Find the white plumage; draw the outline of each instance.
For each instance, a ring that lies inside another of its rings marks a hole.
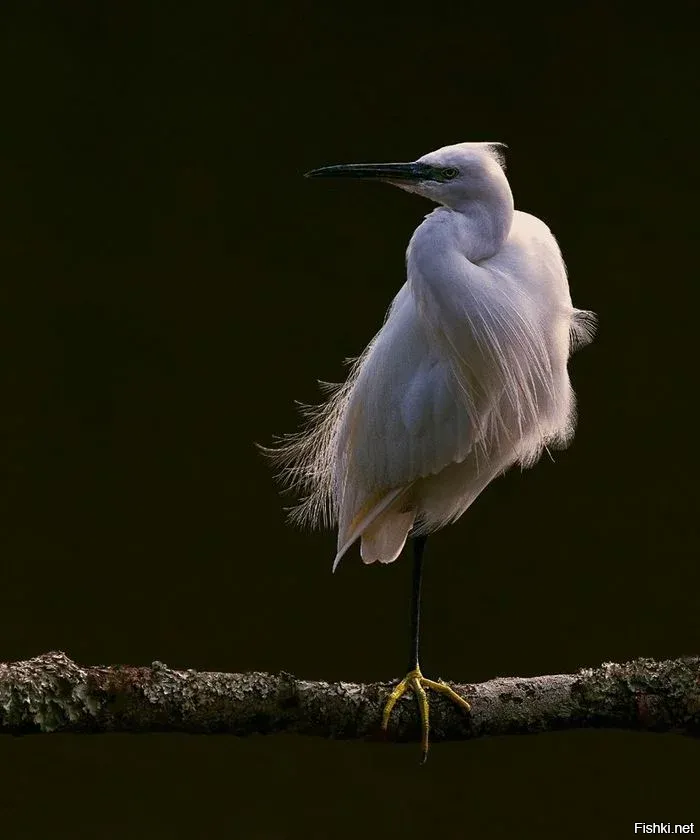
[[[518,462],[525,468],[535,463],[546,446],[564,447],[574,433],[575,401],[566,366],[572,350],[593,338],[594,314],[573,308],[564,264],[556,240],[543,221],[514,209],[512,194],[503,169],[499,144],[463,143],[432,152],[412,164],[329,167],[309,173],[313,176],[375,177],[425,196],[442,205],[427,216],[411,238],[406,255],[407,280],[394,299],[379,332],[352,367],[345,385],[333,386],[327,403],[309,410],[306,427],[269,452],[281,467],[281,478],[306,497],[291,513],[297,523],[338,525],[338,544],[334,567],[358,538],[364,562],[391,562],[399,556],[408,534],[428,534],[459,518],[495,477]]]

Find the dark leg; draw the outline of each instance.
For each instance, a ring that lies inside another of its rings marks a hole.
[[[470,709],[470,704],[445,683],[426,679],[421,673],[419,663],[420,610],[423,557],[427,536],[419,536],[412,539],[414,558],[411,601],[409,669],[406,677],[398,683],[387,699],[382,716],[382,727],[386,732],[391,713],[397,702],[409,689],[415,694],[420,712],[421,726],[422,762],[426,761],[429,744],[429,705],[425,689],[429,688],[448,697],[466,711]]]
[[[423,559],[427,536],[413,537],[413,570],[410,615],[410,648],[408,666],[409,673],[419,668],[420,618],[421,594]]]

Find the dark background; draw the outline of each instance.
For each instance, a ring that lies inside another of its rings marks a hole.
[[[366,681],[398,677],[404,667],[410,564],[364,568],[354,550],[332,577],[333,534],[303,534],[289,528],[268,466],[253,447],[297,426],[294,400],[317,401],[316,378],[337,381],[381,324],[386,307],[403,281],[403,253],[410,234],[431,206],[416,197],[376,185],[305,182],[302,172],[329,162],[408,159],[461,140],[504,140],[516,206],[541,216],[556,233],[568,263],[574,303],[600,314],[599,338],[570,365],[580,404],[580,429],[572,449],[495,483],[459,523],[431,540],[425,588],[424,670],[461,681],[568,671],[605,661],[699,653],[695,427],[688,382],[696,383],[694,297],[696,280],[695,145],[689,138],[696,35],[681,7],[625,17],[595,4],[575,12],[458,5],[393,11],[312,5],[144,4],[61,2],[3,11],[0,39],[3,120],[0,132],[0,659],[13,660],[60,648],[81,663],[148,663],[157,658],[176,668],[289,671],[304,677]],[[6,837],[201,837],[213,835],[258,838],[416,836],[447,829],[453,837],[626,837],[636,821],[700,822],[697,744],[675,736],[606,732],[578,732],[434,746],[427,767],[418,767],[419,746],[332,742],[292,737],[38,737],[0,739],[0,819]]]

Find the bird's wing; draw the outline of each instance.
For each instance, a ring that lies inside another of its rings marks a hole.
[[[409,289],[406,285],[396,297],[384,325],[358,362],[349,379],[344,410],[339,414],[336,434],[335,489],[338,506],[338,552],[334,566],[357,539],[363,537],[363,560],[390,562],[399,554],[415,516],[414,484],[417,480],[436,474],[451,464],[462,462],[472,451],[485,426],[476,413],[467,411],[449,362],[437,349],[424,328]],[[364,534],[373,536],[365,545]]]
[[[461,407],[449,365],[431,346],[408,289],[405,285],[394,302],[383,327],[362,359],[348,393],[347,405],[339,424],[337,443],[338,483],[356,482],[365,489],[364,505],[369,496],[403,487],[418,479],[438,472],[450,463],[462,461],[472,449],[479,431],[473,421]]]

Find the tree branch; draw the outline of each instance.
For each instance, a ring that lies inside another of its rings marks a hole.
[[[391,684],[330,683],[297,679],[289,674],[246,673],[236,674],[172,670],[158,661],[147,667],[115,666],[80,667],[61,652],[51,652],[26,661],[0,664],[0,734],[142,732],[226,733],[238,735],[285,732],[334,738],[363,739],[376,737],[382,708]],[[623,664],[606,663],[596,669],[583,669],[576,674],[517,678],[497,678],[478,685],[454,685],[472,704],[472,713],[465,713],[439,694],[430,693],[432,740],[457,740],[487,736],[593,727],[603,727],[674,732],[700,736],[700,656],[658,662],[642,658]],[[408,695],[399,702],[391,720],[389,739],[406,740],[418,738],[418,716],[414,699]]]

